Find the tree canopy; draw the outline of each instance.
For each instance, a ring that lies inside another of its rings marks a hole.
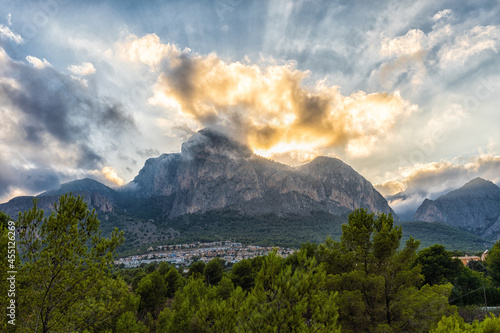
[[[342,235],[339,243],[328,238],[325,243],[320,245],[317,254],[319,261],[324,263],[330,276],[327,282],[329,289],[339,293],[340,317],[340,323],[344,331],[378,331],[411,332],[424,331],[443,315],[451,313],[453,309],[447,304],[452,285],[419,288],[423,279],[419,265],[412,265],[415,259],[419,242],[410,237],[403,248],[399,250],[402,233],[401,227],[394,226],[392,215],[382,214],[378,216],[361,209],[353,211],[349,216],[348,223],[342,226]],[[433,306],[422,307],[421,305],[431,301]]]
[[[38,209],[36,199],[32,209],[20,214],[17,224],[19,235],[18,245],[21,261],[19,272],[19,320],[24,331],[41,332],[74,331],[90,330],[105,326],[111,322],[113,318],[125,310],[126,306],[125,300],[130,296],[125,283],[120,279],[113,279],[109,272],[113,259],[113,253],[123,240],[123,234],[115,230],[109,238],[103,238],[99,229],[100,223],[94,211],[90,212],[83,198],[66,195],[60,198],[59,202],[54,204],[54,211],[46,218],[43,211]]]
[[[206,263],[200,260],[192,264],[188,273],[166,262],[147,264],[137,268],[112,267],[114,250],[123,242],[123,236],[117,229],[106,238],[101,235],[96,213],[89,210],[83,198],[65,195],[55,205],[50,216],[38,209],[36,199],[32,209],[20,214],[16,224],[19,233],[18,248],[19,258],[14,259],[19,269],[18,332],[318,332],[493,332],[500,326],[498,318],[491,316],[480,322],[466,323],[456,312],[457,307],[449,304],[485,304],[486,298],[494,300],[489,305],[500,305],[500,291],[493,283],[500,275],[500,242],[494,245],[486,266],[477,264],[474,271],[453,259],[443,246],[435,245],[417,252],[420,243],[411,237],[402,245],[402,228],[395,225],[391,215],[376,215],[361,209],[353,211],[342,228],[340,240],[336,241],[329,237],[322,244],[306,243],[292,255],[284,259],[276,250],[265,256],[242,260],[231,267],[218,258]],[[0,211],[0,241],[2,257],[6,257],[7,228],[10,218]],[[0,274],[4,274],[7,261],[3,259]],[[7,299],[3,293],[0,300],[5,306]],[[5,331],[10,328],[2,323],[1,331]],[[2,279],[0,284],[4,289],[6,280]]]

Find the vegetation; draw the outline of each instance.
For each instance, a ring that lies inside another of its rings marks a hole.
[[[112,279],[109,273],[113,258],[112,254],[123,240],[123,235],[116,230],[109,239],[100,237],[99,223],[94,212],[89,212],[83,199],[66,195],[60,198],[59,204],[55,203],[54,212],[49,216],[44,218],[43,211],[37,209],[37,203],[35,199],[33,209],[20,214],[17,224],[19,235],[18,247],[21,259],[18,276],[19,294],[19,320],[25,330],[34,332],[75,331],[83,329],[92,330],[103,329],[108,318],[116,317],[126,309],[128,300],[135,297],[128,293],[126,284],[120,279]]]
[[[491,247],[493,243],[478,236],[449,226],[442,223],[432,222],[434,223],[424,222],[401,222],[400,225],[402,226],[404,233],[402,240],[406,241],[411,236],[421,241],[421,248],[429,247],[435,244],[441,244],[450,251],[465,251],[470,253],[479,252],[483,252],[486,248]]]
[[[283,216],[278,216],[274,214],[258,215],[244,215],[230,209],[203,213],[188,214],[172,219],[158,218],[143,214],[149,218],[141,218],[120,211],[107,214],[101,213],[101,220],[107,216],[107,220],[103,225],[103,234],[107,235],[111,233],[115,226],[125,231],[125,243],[117,250],[122,255],[132,255],[137,253],[137,249],[144,250],[153,245],[180,244],[198,241],[203,242],[208,242],[231,239],[244,244],[250,244],[264,246],[276,246],[297,248],[306,242],[313,242],[319,244],[325,240],[327,234],[334,240],[339,240],[342,233],[342,225],[348,221],[348,215],[337,216],[324,212],[313,212],[308,216],[290,214]],[[428,247],[438,243],[452,251],[456,250],[465,251],[470,253],[483,252],[486,246],[491,247],[492,243],[479,237],[440,223],[416,222],[401,222],[397,224],[403,228],[402,245],[411,237],[421,240],[421,247]]]
[[[217,258],[207,263],[195,261],[187,272],[165,262],[127,269],[112,268],[113,253],[123,241],[123,234],[115,230],[108,239],[101,236],[100,223],[94,212],[90,212],[82,199],[66,195],[62,197],[50,216],[45,217],[34,202],[34,208],[21,214],[16,222],[18,231],[18,301],[16,331],[22,332],[329,332],[494,332],[500,329],[500,319],[493,315],[479,315],[472,309],[500,304],[498,284],[500,241],[493,246],[488,262],[464,266],[452,258],[452,253],[439,244],[418,251],[419,241],[409,236],[402,245],[404,227],[394,224],[392,216],[371,214],[364,210],[356,210],[349,215],[346,224],[341,225],[339,238],[329,237],[323,242],[303,243],[299,251],[284,259],[275,251],[266,256],[241,261],[231,266]],[[7,257],[5,244],[9,217],[0,212],[2,256]],[[2,323],[2,332],[10,329],[9,324]],[[1,297],[2,305],[6,302],[5,293]],[[3,278],[2,289],[6,286]]]

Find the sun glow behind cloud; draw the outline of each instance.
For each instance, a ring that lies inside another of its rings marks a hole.
[[[116,171],[113,167],[109,166],[104,166],[100,171],[96,171],[96,175],[102,176],[103,177],[109,182],[114,185],[119,186],[121,186],[125,184],[124,180],[120,177],[118,175]]]
[[[326,149],[342,149],[354,156],[369,156],[372,151],[391,131],[399,119],[405,118],[418,108],[402,98],[398,91],[377,93],[355,92],[348,96],[341,95],[339,86],[329,85],[324,81],[318,81],[311,86],[304,83],[309,76],[308,72],[296,69],[294,62],[278,64],[272,59],[260,64],[249,64],[238,62],[225,62],[214,53],[202,56],[187,49],[181,52],[176,46],[161,43],[157,35],[147,35],[141,38],[131,35],[117,46],[122,55],[130,61],[147,64],[151,71],[158,72],[158,77],[150,103],[176,109],[183,116],[195,121],[200,126],[222,126],[231,135],[248,144],[257,154],[267,157],[274,157],[286,154],[307,160]]]

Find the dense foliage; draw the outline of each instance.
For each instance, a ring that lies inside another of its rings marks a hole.
[[[349,215],[347,224],[342,225],[339,241],[328,237],[322,244],[304,243],[298,251],[286,258],[281,258],[276,251],[266,256],[244,260],[232,265],[217,259],[207,262],[194,262],[188,272],[164,262],[127,269],[111,268],[113,253],[123,240],[122,234],[116,231],[108,238],[102,238],[99,228],[100,222],[81,199],[63,195],[50,216],[45,217],[36,205],[17,219],[19,260],[18,306],[16,331],[23,332],[332,332],[492,332],[500,329],[500,320],[494,316],[475,321],[459,316],[461,306],[475,304],[482,307],[487,299],[489,306],[500,304],[496,285],[500,270],[497,260],[500,255],[500,241],[493,247],[487,263],[477,263],[466,267],[451,258],[453,254],[438,244],[418,251],[419,242],[410,236],[403,245],[403,228],[394,224],[392,216],[371,214],[364,210],[356,210]],[[5,247],[6,224],[10,218],[0,212],[2,258],[6,258]],[[3,322],[2,332],[10,328]]]

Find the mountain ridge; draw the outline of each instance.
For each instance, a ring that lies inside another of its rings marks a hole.
[[[351,167],[338,159],[321,156],[300,167],[292,167],[269,160],[254,154],[250,148],[212,129],[204,129],[197,132],[181,145],[181,153],[163,154],[155,158],[148,159],[133,181],[119,189],[113,189],[92,179],[86,178],[62,184],[58,189],[46,191],[37,196],[44,209],[51,209],[58,196],[68,192],[85,197],[90,207],[105,212],[112,212],[115,208],[126,209],[135,201],[137,211],[142,205],[155,208],[161,218],[171,218],[190,213],[200,213],[220,209],[230,209],[246,214],[309,214],[313,211],[323,211],[339,216],[358,208],[365,208],[375,213],[393,214],[396,221],[398,218],[382,196],[371,184]],[[7,209],[11,214],[28,207],[30,197],[0,204],[0,209]]]
[[[500,231],[500,188],[490,181],[478,177],[463,185],[461,188],[451,191],[439,197],[435,200],[425,199],[416,212],[413,220],[427,222],[441,222],[460,229],[468,231],[482,237],[489,239],[496,239]]]
[[[230,139],[222,134],[205,128],[194,135],[182,145],[181,153],[164,154],[154,159],[148,159],[139,174],[132,182],[130,187],[137,191],[131,194],[141,198],[161,196],[171,204],[171,210],[163,212],[172,218],[188,213],[203,212],[218,209],[227,208],[250,214],[260,213],[265,214],[274,212],[278,214],[297,213],[309,214],[311,210],[325,211],[337,215],[345,214],[356,208],[366,208],[376,213],[390,213],[397,217],[385,200],[371,184],[348,165],[337,159],[326,157],[319,157],[307,164],[299,167],[292,167],[268,160],[255,154],[247,147]]]

